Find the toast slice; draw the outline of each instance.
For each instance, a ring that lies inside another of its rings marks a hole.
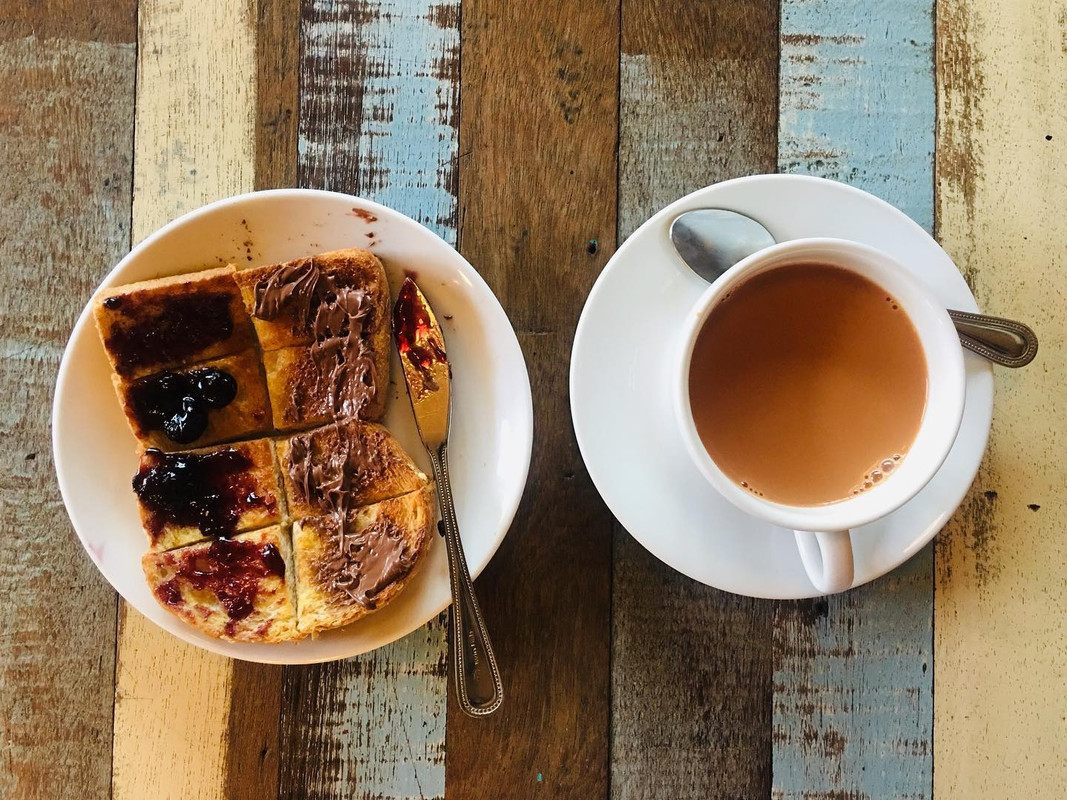
[[[399,496],[424,487],[428,480],[388,430],[380,425],[353,419],[291,436],[276,442],[279,466],[287,499],[289,514],[294,519],[334,512],[341,506],[349,508],[373,503]]]
[[[280,431],[290,431],[328,423],[335,419],[356,416],[367,421],[378,421],[383,415],[389,375],[389,352],[383,349],[376,350],[373,345],[363,345],[364,355],[341,365],[341,369],[324,371],[320,365],[321,357],[315,353],[314,346],[298,346],[263,352],[274,427]]]
[[[143,526],[153,550],[168,550],[207,538],[228,537],[249,530],[279,523],[286,518],[284,498],[279,486],[273,451],[270,440],[262,439],[185,452],[165,453],[151,448],[142,454],[139,471],[133,480]]]
[[[392,601],[407,585],[432,541],[436,514],[432,485],[428,485],[398,497],[351,510],[342,529],[338,515],[326,515],[306,518],[293,524],[293,561],[296,572],[298,627],[302,635],[347,625]]]
[[[166,451],[202,447],[225,441],[255,437],[271,430],[272,417],[264,375],[256,350],[246,350],[239,353],[208,361],[186,369],[176,369],[131,380],[113,374],[113,382],[132,432],[143,448],[156,448]],[[216,387],[224,381],[230,382],[221,391]],[[190,414],[190,401],[195,404]]]
[[[196,363],[251,348],[253,341],[252,327],[235,280],[236,267],[229,266],[140,282],[101,291],[94,300],[94,315],[99,333],[114,371],[127,378],[136,377],[168,368]]]
[[[299,345],[310,345],[316,337],[312,327],[319,305],[325,300],[332,303],[339,290],[357,290],[366,294],[369,311],[362,321],[362,334],[378,352],[388,352],[389,327],[388,307],[390,299],[388,282],[382,262],[372,253],[357,247],[320,254],[283,263],[241,270],[236,275],[247,313],[251,316],[260,345],[266,351]],[[257,290],[261,293],[272,283],[280,289],[269,313],[262,308],[257,312]]]
[[[156,599],[166,609],[197,629],[213,637],[235,641],[273,643],[301,637],[297,625],[290,542],[277,525],[226,539],[206,541],[166,552],[149,551],[141,560],[146,580]]]

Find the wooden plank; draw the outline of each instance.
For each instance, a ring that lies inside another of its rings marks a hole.
[[[0,235],[5,291],[0,298],[0,389],[5,399],[0,415],[4,446],[0,452],[0,797],[11,798],[47,797],[57,800],[110,795],[116,597],[82,551],[66,516],[54,481],[49,434],[49,415],[56,370],[73,322],[98,281],[128,247],[132,173],[129,143],[132,139],[135,61],[133,2],[120,2],[88,12],[86,4],[40,4],[30,17],[21,3],[0,2]]]
[[[692,581],[657,561],[621,528],[616,527],[613,595],[612,734],[612,798],[652,798],[765,797],[771,786],[771,604],[723,593]],[[619,200],[620,234],[624,237],[660,207],[688,192],[723,179],[774,170],[777,126],[778,6],[776,1],[699,3],[629,0],[623,5]]]
[[[1060,797],[1067,782],[1067,699],[1062,690],[1067,672],[1067,486],[1062,473],[1067,434],[1067,290],[1063,276],[1067,242],[1062,216],[1067,203],[1067,130],[1064,125],[1067,5],[1061,0],[943,0],[938,3],[938,97],[937,183],[940,238],[971,284],[983,311],[1028,320],[1042,338],[1037,362],[1020,371],[997,370],[994,423],[988,452],[974,488],[950,526],[937,538],[935,604],[935,795],[942,797]]]
[[[775,615],[774,732],[774,796],[798,800],[814,796],[913,798],[930,797],[932,776],[932,559],[929,547],[906,566],[867,586],[825,599],[777,604]],[[898,206],[929,231],[933,228],[933,0],[906,0],[876,5],[858,0],[785,0],[782,6],[779,147],[779,170],[819,175],[861,187]]]
[[[463,5],[460,191],[461,250],[490,283],[519,333],[533,387],[536,432],[531,471],[523,500],[510,533],[476,584],[503,674],[505,700],[501,710],[485,720],[464,717],[449,692],[446,797],[467,800],[545,795],[570,799],[606,797],[608,789],[610,618],[610,519],[584,471],[570,424],[566,375],[573,329],[590,285],[611,252],[616,226],[616,155],[619,6],[617,0],[577,2],[466,0]]]
[[[300,25],[302,42],[298,177],[301,186],[350,192],[382,202],[419,220],[454,244],[456,236],[456,202],[453,175],[457,146],[459,0],[433,4],[420,0],[373,2],[304,0]],[[444,796],[444,752],[446,701],[446,627],[440,618],[402,640],[358,659],[285,671],[283,695],[281,795],[320,798],[436,798]]]
[[[170,219],[213,199],[247,190],[253,187],[256,69],[254,42],[256,25],[250,5],[242,0],[215,0],[194,4],[177,4],[159,0],[142,0],[139,6],[137,124],[133,218],[133,237],[137,241]],[[116,696],[113,791],[116,798],[174,797],[221,798],[226,796],[227,749],[233,680],[231,661],[178,641],[130,609],[121,616]]]

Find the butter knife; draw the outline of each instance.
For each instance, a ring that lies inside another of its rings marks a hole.
[[[412,278],[408,277],[404,282],[393,310],[393,333],[419,433],[430,457],[444,529],[451,586],[452,657],[458,701],[462,710],[470,716],[484,716],[492,713],[500,706],[503,696],[500,674],[464,556],[449,478],[447,452],[450,411],[451,368],[446,355],[443,333],[426,299]]]

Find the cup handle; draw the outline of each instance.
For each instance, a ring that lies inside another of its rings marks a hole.
[[[817,590],[825,594],[841,592],[851,588],[854,577],[854,562],[850,534],[849,530],[843,531],[819,532],[794,531],[801,559],[809,578]]]

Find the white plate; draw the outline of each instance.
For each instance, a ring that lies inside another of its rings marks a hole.
[[[275,263],[319,252],[367,244],[384,261],[394,292],[408,270],[414,273],[442,323],[454,374],[450,469],[464,547],[472,574],[477,575],[492,557],[512,521],[526,481],[532,446],[532,404],[528,375],[514,331],[494,295],[472,266],[441,238],[404,215],[374,203],[343,194],[306,190],[278,190],[249,194],[217,202],[180,218],[143,241],[106,276],[104,287],[231,262],[243,267]],[[75,326],[60,367],[53,410],[53,446],[59,486],[72,522],[86,550],[103,575],[138,611],[180,638],[226,656],[269,663],[312,663],[354,656],[392,642],[429,621],[448,605],[450,597],[445,548],[437,538],[408,588],[386,608],[350,626],[299,642],[276,644],[229,643],[203,635],[160,607],[146,586],[139,563],[146,546],[130,481],[137,468],[136,442],[128,428],[111,384],[110,370],[87,305]],[[431,471],[415,427],[395,352],[385,422],[425,472]],[[356,213],[359,208],[378,218],[372,223]]]
[[[804,573],[792,533],[750,518],[714,492],[689,458],[672,419],[667,396],[666,355],[679,339],[678,323],[708,286],[685,266],[669,241],[669,224],[680,212],[706,206],[744,212],[764,224],[779,242],[802,237],[845,238],[879,248],[903,263],[950,308],[977,312],[976,301],[952,261],[929,235],[900,211],[865,192],[835,182],[806,176],[764,175],[728,181],[692,193],[654,215],[621,246],[597,280],[586,303],[574,339],[570,379],[572,416],[581,453],[594,483],[621,524],[656,557],[694,580],[731,592],[765,598],[801,598],[819,595]],[[909,559],[938,532],[961,502],[979,467],[990,429],[993,398],[992,368],[987,362],[968,354],[966,406],[960,432],[943,468],[915,498],[887,518],[854,531],[855,586],[873,580]]]

